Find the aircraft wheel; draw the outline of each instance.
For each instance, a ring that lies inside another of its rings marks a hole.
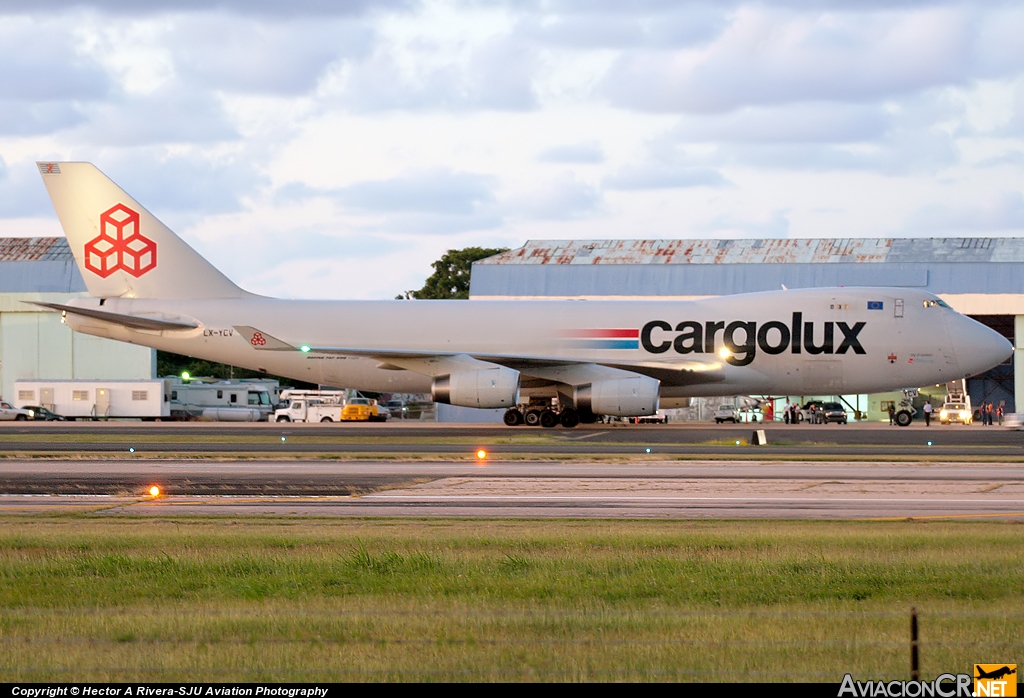
[[[328,423],[332,422],[332,419],[329,417],[324,417],[319,421],[322,423]]]
[[[517,426],[523,423],[524,420],[523,415],[518,409],[513,408],[505,411],[503,418],[504,424],[508,426]]]
[[[541,422],[541,412],[538,410],[528,410],[525,414],[524,421],[527,426],[538,426]]]
[[[901,427],[905,427],[910,425],[912,421],[912,416],[910,412],[906,410],[901,410],[895,414],[895,421],[897,425]]]
[[[557,413],[552,410],[544,410],[540,416],[540,423],[543,428],[553,428],[559,424],[559,417]]]
[[[568,428],[574,428],[580,423],[580,419],[576,409],[568,408],[563,410],[560,416],[560,422],[563,427]]]

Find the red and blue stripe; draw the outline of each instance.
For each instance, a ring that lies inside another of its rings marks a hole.
[[[639,348],[639,329],[597,328],[595,329],[576,329],[565,331],[564,336],[574,348],[589,349],[603,349],[626,350]]]

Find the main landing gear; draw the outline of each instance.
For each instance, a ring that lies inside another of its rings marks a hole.
[[[554,428],[560,424],[566,428],[574,428],[583,421],[578,411],[573,408],[566,408],[556,412],[551,406],[540,407],[536,406],[526,407],[525,412],[518,407],[507,410],[503,418],[504,423],[509,426],[517,426],[523,424],[530,426],[541,426],[545,428]]]

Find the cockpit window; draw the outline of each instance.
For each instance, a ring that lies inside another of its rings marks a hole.
[[[951,308],[947,303],[940,299],[930,299],[924,301],[923,304],[926,308],[932,307],[936,307]]]

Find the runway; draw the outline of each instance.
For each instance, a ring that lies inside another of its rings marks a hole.
[[[772,461],[649,461],[630,463],[487,462],[483,463],[372,461],[287,461],[199,462],[183,460],[129,461],[0,460],[0,513],[75,512],[134,516],[221,515],[548,518],[785,518],[802,519],[975,518],[1024,519],[1024,465],[1017,463],[865,463],[822,464]],[[159,484],[166,494],[153,499],[143,493],[151,484]]]
[[[839,425],[712,425],[704,423],[657,425],[596,425],[568,430],[478,425],[401,422],[382,424],[225,424],[194,422],[184,423],[5,423],[0,423],[0,455],[78,453],[98,456],[131,453],[216,456],[239,454],[310,456],[314,454],[356,455],[424,455],[438,457],[465,457],[479,447],[485,447],[497,457],[550,456],[557,457],[634,456],[638,454],[690,457],[721,456],[732,458],[787,457],[850,457],[871,458],[897,456],[912,458],[1024,458],[1024,432],[999,427],[919,425],[903,428],[874,423]],[[765,428],[768,444],[752,449],[746,446],[755,428]]]

